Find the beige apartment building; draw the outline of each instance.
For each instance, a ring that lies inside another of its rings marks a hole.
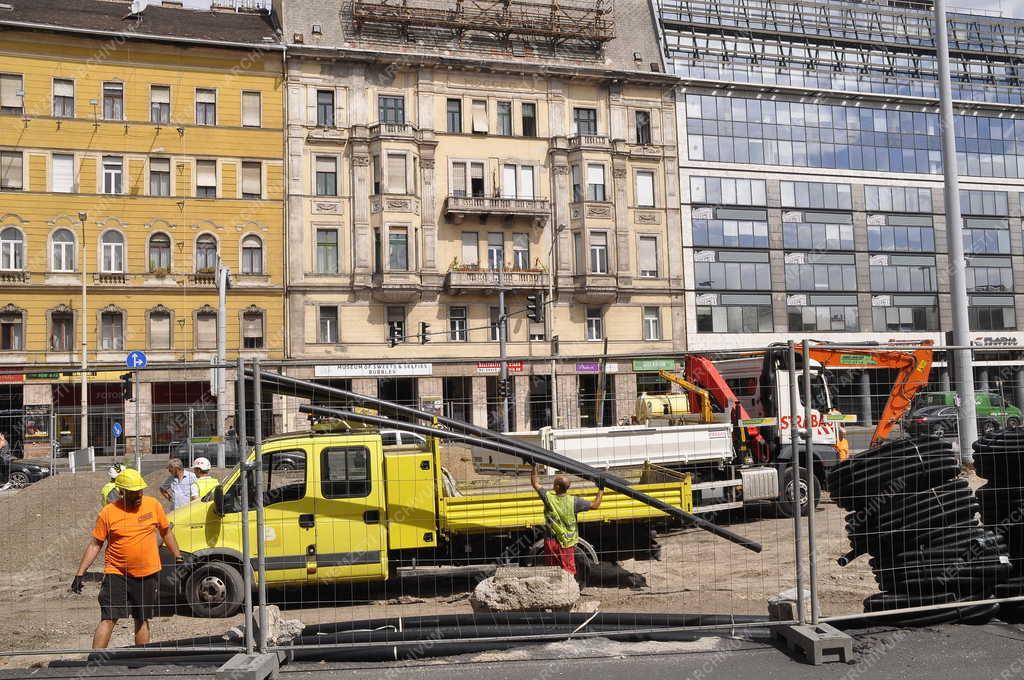
[[[504,288],[510,373],[513,377],[512,429],[538,429],[557,416],[559,426],[612,424],[632,414],[634,397],[656,381],[660,361],[609,360],[606,397],[599,400],[599,356],[665,351],[683,347],[683,295],[674,80],[662,72],[654,17],[646,0],[609,2],[509,3],[505,10],[426,0],[358,0],[311,9],[306,2],[282,7],[287,53],[287,349],[291,374],[402,402],[432,407],[482,425],[496,424],[499,288]],[[527,295],[545,297],[543,322],[527,319]],[[306,418],[285,404],[287,427],[304,425]],[[553,381],[551,356],[555,344],[560,358]]]

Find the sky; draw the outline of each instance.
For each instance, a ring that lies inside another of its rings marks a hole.
[[[947,8],[951,9],[956,8],[974,8],[979,9],[1001,11],[1003,16],[1019,18],[1024,18],[1024,0],[947,0]]]

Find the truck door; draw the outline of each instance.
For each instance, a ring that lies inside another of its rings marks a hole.
[[[302,448],[289,448],[280,450],[263,452],[261,466],[265,524],[264,528],[265,560],[268,583],[302,583],[307,580],[306,555],[308,548],[315,541],[311,520],[314,510],[314,500],[307,487],[307,451]],[[251,508],[249,520],[252,550],[256,551],[256,511]],[[255,494],[250,492],[250,507],[255,508]]]
[[[387,576],[387,544],[385,526],[384,485],[380,447],[374,442],[368,441],[364,443],[326,444],[318,449],[319,472],[316,505],[316,572],[314,578],[320,581],[343,579],[379,579]]]
[[[777,414],[780,443],[787,444],[791,441],[792,429],[794,421],[798,430],[806,429],[804,421],[805,409],[803,401],[802,376],[798,371],[797,378],[797,413],[792,415],[790,407],[790,376],[788,371],[779,369],[775,372]],[[834,444],[836,440],[836,429],[831,422],[826,421],[820,407],[827,406],[828,397],[827,386],[823,384],[820,372],[812,372],[812,396],[817,389],[817,400],[827,402],[822,404],[812,403],[811,426],[813,443],[822,444]]]

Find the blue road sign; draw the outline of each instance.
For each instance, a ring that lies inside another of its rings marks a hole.
[[[127,354],[126,361],[126,365],[128,369],[136,370],[137,369],[144,369],[148,364],[148,359],[144,352],[140,351],[132,351]]]
[[[116,439],[120,438],[123,433],[123,428],[120,423],[115,421],[111,427],[111,432],[114,438]]]

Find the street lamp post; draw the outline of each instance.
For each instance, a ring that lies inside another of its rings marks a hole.
[[[86,212],[80,211],[78,215],[81,225],[81,240],[82,244],[80,269],[81,273],[81,350],[80,361],[81,365],[80,428],[80,447],[83,451],[88,448],[88,382],[87,373],[88,369],[87,346],[88,342],[87,279],[86,268],[87,262],[86,237],[86,223],[88,216]]]

